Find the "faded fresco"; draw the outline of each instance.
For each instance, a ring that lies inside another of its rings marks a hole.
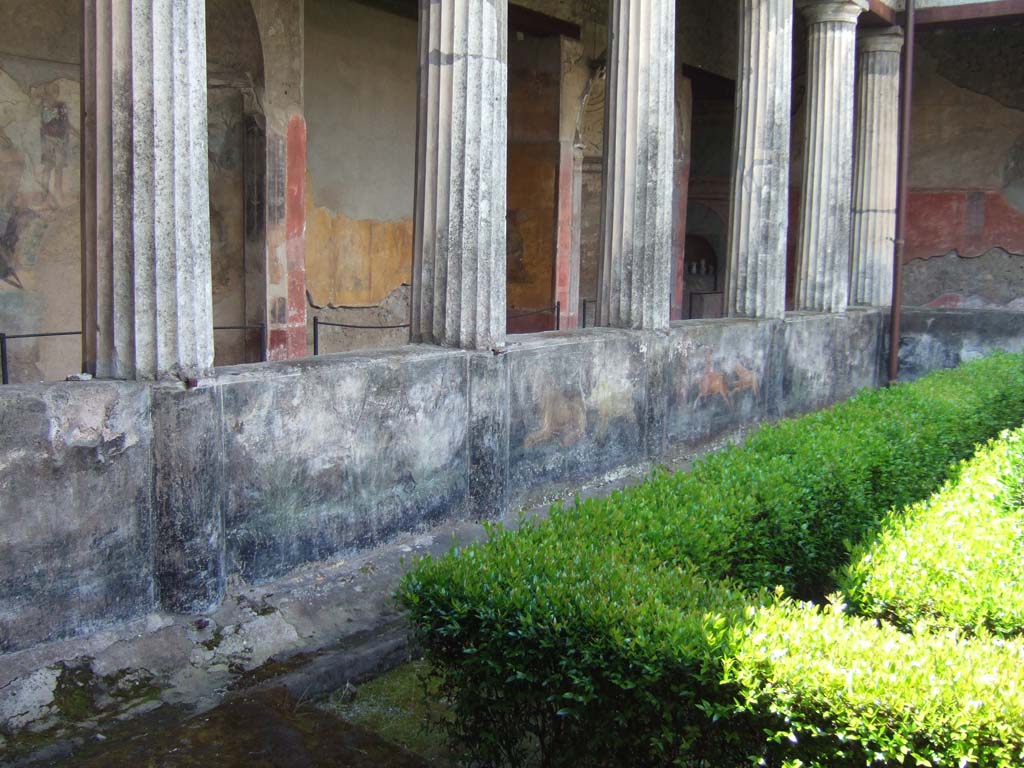
[[[578,346],[552,346],[537,342],[509,352],[511,393],[510,424],[510,482],[512,487],[535,487],[551,480],[578,477],[615,466],[641,445],[644,407],[642,383],[643,351],[629,341],[623,339],[595,340],[582,349]]]
[[[741,362],[734,362],[731,375],[715,368],[712,362],[712,349],[704,348],[704,371],[697,385],[697,395],[693,403],[694,409],[701,405],[710,406],[716,398],[720,398],[728,410],[732,411],[737,403],[737,397],[743,393],[748,392],[752,395],[755,403],[761,404],[760,377]],[[689,392],[684,381],[680,393]]]
[[[80,239],[79,234],[80,90],[77,66],[0,55],[0,331],[9,334],[80,330]],[[12,341],[8,347],[12,382],[26,382],[61,378],[76,371],[80,364],[80,347],[77,338]]]
[[[398,325],[408,322],[413,246],[413,195],[415,186],[417,101],[417,25],[415,19],[352,0],[305,0],[305,111],[309,133],[305,200],[306,222],[305,238],[306,296],[310,309],[308,318],[361,326]],[[364,330],[332,328],[321,337],[321,350],[329,352],[404,344],[409,338],[406,329]]]
[[[776,373],[771,368],[773,341],[773,330],[770,324],[752,324],[747,328],[712,321],[673,330],[670,348],[670,381],[666,382],[668,393],[667,427],[670,441],[690,442],[702,439],[738,424],[758,420],[766,416],[776,387],[772,378]]]

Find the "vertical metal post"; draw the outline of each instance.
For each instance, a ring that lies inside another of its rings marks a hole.
[[[561,307],[560,302],[556,302],[555,309],[555,329],[556,331],[560,330],[560,323]]]
[[[587,323],[587,302],[585,298],[582,302],[582,323],[581,327],[586,329]]]
[[[7,351],[7,338],[6,334],[0,333],[0,374],[2,374],[2,385],[9,385],[9,375]]]
[[[313,356],[319,356],[319,326],[320,322],[318,316],[314,316],[313,323]]]

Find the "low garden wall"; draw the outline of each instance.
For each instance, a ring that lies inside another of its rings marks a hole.
[[[502,353],[472,353],[417,345],[374,353],[348,353],[292,362],[225,368],[191,389],[173,385],[88,382],[0,387],[0,653],[88,631],[154,610],[198,611],[217,603],[229,576],[268,581],[301,564],[379,543],[400,530],[422,527],[442,518],[496,517],[537,492],[569,486],[621,467],[649,462],[678,446],[695,445],[743,424],[820,408],[882,381],[885,316],[877,311],[852,310],[844,315],[791,314],[783,321],[712,320],[677,323],[665,334],[600,328],[513,338]],[[990,345],[1020,344],[1024,329],[1008,322]],[[948,360],[919,354],[919,368]],[[979,324],[977,352],[985,348],[985,327]]]

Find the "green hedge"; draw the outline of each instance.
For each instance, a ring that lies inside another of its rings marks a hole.
[[[904,629],[919,627],[976,629],[983,628],[997,635],[1014,636],[1024,631],[1024,427],[992,442],[962,467],[960,474],[929,500],[892,513],[884,522],[880,532],[872,541],[857,548],[839,584],[857,613],[886,619]]]
[[[757,611],[753,621],[733,628],[735,645],[726,664],[726,682],[739,686],[738,709],[750,713],[770,713],[773,723],[767,730],[776,744],[773,763],[811,768],[829,768],[895,765],[961,768],[1012,768],[1024,764],[1024,643],[1005,641],[982,637],[968,638],[951,631],[905,634],[887,623],[845,615],[841,602],[823,608],[784,600]]]
[[[694,566],[659,563],[596,540],[560,539],[526,528],[519,537],[497,534],[485,551],[471,547],[444,561],[445,568],[420,567],[401,589],[428,659],[444,672],[439,681],[443,696],[452,706],[454,736],[481,764],[530,764],[576,766],[599,764],[638,766],[669,763],[679,754],[726,749],[729,732],[712,733],[707,715],[719,696],[720,664],[728,627],[741,619],[750,598],[744,591],[699,577]],[[716,641],[708,629],[718,626]],[[720,716],[729,712],[719,703]]]
[[[761,740],[757,724],[730,722],[732,690],[719,684],[727,631],[741,620],[743,603],[761,603],[764,588],[782,585],[793,596],[820,598],[834,587],[833,569],[846,562],[849,549],[877,527],[886,510],[926,496],[943,481],[952,463],[968,456],[976,444],[1024,420],[1024,356],[1001,355],[885,390],[867,391],[828,411],[762,428],[741,446],[726,449],[698,463],[688,475],[657,473],[644,484],[601,500],[588,500],[569,510],[554,508],[549,521],[514,532],[495,527],[486,542],[420,562],[404,579],[397,593],[454,709],[453,735],[479,762],[520,764],[525,750],[538,749],[541,765],[653,765],[739,762]]]

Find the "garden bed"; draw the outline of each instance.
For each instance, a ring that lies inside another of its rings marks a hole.
[[[753,706],[737,708],[738,681],[722,683],[726,657],[735,650],[736,632],[760,615],[755,608],[777,603],[771,592],[820,601],[835,588],[837,572],[857,543],[872,540],[889,510],[922,499],[942,484],[954,463],[968,457],[977,445],[1024,420],[1024,357],[1000,355],[903,386],[864,392],[834,409],[763,428],[744,443],[699,461],[689,474],[657,473],[643,485],[568,509],[555,508],[549,521],[513,532],[496,526],[486,542],[423,561],[407,575],[398,593],[454,713],[453,735],[474,758],[486,763],[558,765],[739,765],[768,748],[763,732],[774,727],[774,713]]]

